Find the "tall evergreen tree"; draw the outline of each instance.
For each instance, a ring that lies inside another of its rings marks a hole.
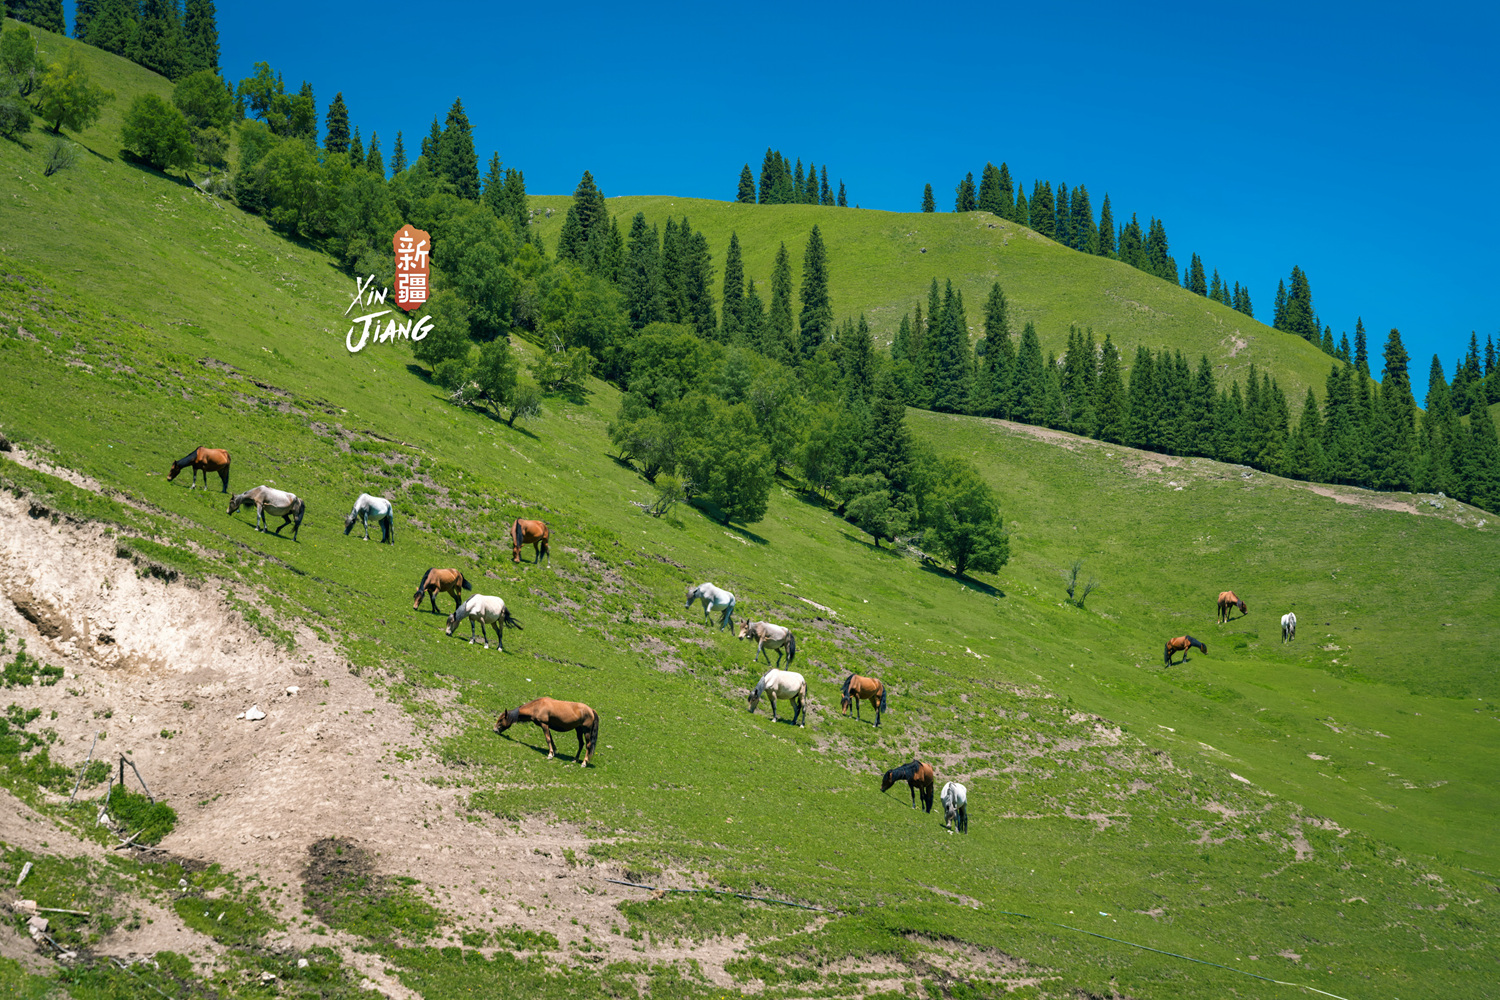
[[[800,294],[802,306],[799,321],[801,355],[804,360],[810,359],[831,331],[833,322],[833,311],[829,294],[829,279],[826,250],[819,228],[814,225],[805,250]]]
[[[711,291],[713,272],[710,252],[706,236],[700,231],[687,236],[687,221],[685,217],[682,231],[686,237],[685,279],[689,318],[700,337],[711,340],[717,338],[718,328]]]
[[[1482,390],[1478,383],[1470,386],[1470,398],[1468,406],[1471,415],[1460,474],[1464,498],[1470,503],[1492,512],[1500,513],[1500,446],[1494,421],[1484,407]]]
[[[743,167],[740,175],[736,199],[739,203],[754,204],[756,200],[756,190],[754,177],[747,162]]]
[[[1000,189],[1000,172],[991,162],[987,162],[981,174],[978,197],[978,209],[999,216],[1003,216],[1003,210],[1010,206],[1002,204]]]
[[[1052,238],[1056,233],[1053,197],[1050,182],[1034,182],[1031,200],[1029,205],[1030,219],[1030,227],[1041,235]]]
[[[1208,296],[1209,288],[1201,259],[1197,253],[1192,253],[1188,270],[1186,286],[1189,291],[1202,296]]]
[[[1368,357],[1366,334],[1362,322],[1362,317],[1357,317],[1355,335],[1355,368],[1364,375],[1368,377],[1370,373]]]
[[[925,185],[921,208],[921,211],[925,213],[931,213],[935,212],[935,201],[933,196],[932,185],[929,183]]]
[[[1218,394],[1212,368],[1206,355],[1200,355],[1200,362],[1192,382],[1189,398],[1189,428],[1185,438],[1185,452],[1211,458],[1215,456],[1215,435],[1216,417],[1215,410]]]
[[[1331,327],[1325,326],[1323,334],[1320,343],[1321,349],[1327,354],[1331,356],[1336,356],[1337,348],[1331,332]]]
[[[837,207],[847,207],[847,198],[845,185],[841,178],[839,184],[839,188],[837,198]]]
[[[662,235],[661,274],[661,288],[666,310],[666,321],[674,323],[690,323],[687,283],[688,244],[692,235],[690,226],[684,231],[670,216],[666,221]],[[562,259],[561,248],[558,259]],[[684,226],[688,222],[684,216]]]
[[[1277,294],[1273,308],[1273,318],[1272,325],[1274,329],[1285,330],[1288,299],[1284,280],[1278,282]]]
[[[801,354],[794,330],[792,307],[792,280],[789,254],[783,241],[779,246],[773,269],[771,283],[771,296],[765,333],[766,355],[774,360],[790,365]]]
[[[372,130],[371,140],[367,149],[365,160],[365,166],[366,170],[385,180],[385,162],[378,138],[378,133]]]
[[[741,249],[736,233],[732,231],[726,255],[722,294],[722,329],[724,340],[732,345],[755,346],[746,343],[744,322],[742,317],[745,300],[745,277]]]
[[[1118,259],[1141,270],[1146,270],[1145,249],[1142,234],[1135,214],[1133,213],[1130,221],[1121,228],[1118,246]]]
[[[1342,333],[1336,353],[1336,357],[1348,364],[1352,364],[1352,358],[1350,345],[1347,333]]]
[[[448,113],[434,155],[433,169],[436,174],[452,183],[458,196],[467,200],[478,200],[479,193],[478,159],[473,140],[472,130],[460,98],[456,98]],[[585,239],[590,231],[586,224],[584,231]]]
[[[1176,283],[1177,279],[1175,263],[1170,253],[1169,242],[1162,221],[1153,217],[1150,222],[1148,233],[1144,248],[1145,259],[1140,268],[1156,276]]]
[[[1015,347],[1011,338],[1008,319],[1008,302],[998,282],[994,282],[986,301],[984,325],[985,330],[982,385],[979,391],[981,412],[984,416],[1009,418],[1013,403],[1013,390],[1015,371]]]
[[[760,204],[772,204],[778,176],[778,160],[769,146],[764,157],[760,173],[758,198]]]
[[[1059,182],[1056,189],[1054,202],[1055,238],[1057,242],[1066,247],[1073,248],[1073,243],[1071,224],[1071,198],[1069,190],[1064,182]]]
[[[81,41],[86,40],[89,23],[93,16],[98,0],[75,0],[73,30],[73,37]],[[5,16],[5,5],[0,2],[0,20]],[[60,1],[57,6],[61,8]]]
[[[1112,344],[1111,335],[1107,334],[1101,353],[1099,374],[1096,382],[1094,408],[1096,412],[1097,432],[1100,439],[1121,445],[1126,440],[1129,426],[1128,402],[1121,374],[1121,360],[1118,349]]]
[[[958,213],[974,211],[977,207],[977,195],[972,172],[969,172],[955,189],[955,206],[954,211]]]
[[[971,351],[961,294],[955,293],[950,279],[947,284],[943,302],[941,324],[929,339],[934,373],[931,408],[940,412],[959,413],[967,412],[972,376],[970,367]]]
[[[1107,192],[1101,207],[1097,238],[1098,242],[1097,251],[1098,255],[1111,258],[1116,256],[1115,226],[1109,198]]]
[[[1016,184],[1016,201],[1012,217],[1014,222],[1030,227],[1030,208],[1026,198],[1023,184]]]
[[[330,153],[348,153],[351,134],[347,107],[342,97],[342,93],[338,92],[328,106],[325,118],[325,130],[324,149]]]
[[[1015,399],[1012,418],[1023,423],[1040,424],[1044,419],[1048,372],[1034,324],[1028,321],[1023,328],[1017,355],[1014,383]]]
[[[1253,319],[1254,313],[1248,286],[1241,287],[1236,281],[1232,305],[1234,309]]]
[[[1072,197],[1071,222],[1072,246],[1084,254],[1098,254],[1099,231],[1095,224],[1089,197],[1086,186],[1080,184],[1073,192]]]
[[[393,149],[391,163],[391,172],[393,177],[407,169],[408,163],[402,133],[399,129]]]
[[[175,0],[141,0],[136,29],[126,53],[131,60],[170,79],[178,79],[182,63],[182,36],[178,9]],[[59,15],[55,30],[65,31]],[[60,3],[40,4],[44,7],[57,6],[60,14]]]
[[[349,158],[351,164],[356,164],[363,165],[365,155],[363,142],[358,128],[356,125],[349,143]]]
[[[1323,481],[1327,475],[1322,444],[1323,430],[1318,405],[1310,386],[1306,392],[1302,414],[1290,444],[1288,458],[1289,473],[1295,477],[1310,481]]]
[[[638,330],[651,323],[664,321],[666,311],[660,281],[660,240],[655,228],[647,229],[644,213],[637,212],[633,219],[627,243],[625,272],[623,278],[627,307],[632,326]]]
[[[796,161],[792,179],[792,203],[802,203],[805,199],[805,180],[802,162],[799,157]]]
[[[184,75],[203,70],[219,73],[219,44],[214,0],[186,0],[184,13],[182,50]]]
[[[1322,434],[1324,473],[1328,481],[1339,483],[1352,483],[1357,481],[1359,467],[1360,427],[1356,417],[1353,390],[1353,368],[1333,364],[1325,384],[1325,406]]]
[[[97,0],[86,23],[86,32],[83,38],[87,43],[117,55],[124,55],[132,41],[137,26],[137,12],[133,0]]]
[[[1412,394],[1408,369],[1409,357],[1403,346],[1398,330],[1391,329],[1384,352],[1384,366],[1375,423],[1375,454],[1379,463],[1372,469],[1374,488],[1408,490],[1412,488],[1415,457],[1415,404]],[[1488,416],[1482,409],[1475,418]]]
[[[66,25],[61,0],[11,0],[7,7],[9,16],[16,20],[44,30],[66,35]]]
[[[1305,274],[1298,266],[1293,266],[1289,285],[1286,290],[1285,306],[1280,310],[1280,321],[1275,327],[1317,344],[1320,340],[1319,331],[1314,316],[1310,286]]]
[[[742,338],[746,346],[763,353],[767,353],[766,342],[766,326],[767,322],[765,306],[755,286],[754,281],[747,278],[744,302],[741,310]]]
[[[1155,360],[1150,350],[1143,345],[1139,345],[1134,363],[1130,370],[1127,396],[1128,400],[1128,426],[1126,443],[1132,446],[1145,449],[1154,449],[1157,443],[1155,439],[1156,424],[1155,411],[1157,391],[1154,368]]]
[[[821,173],[819,195],[819,204],[826,206],[835,206],[835,196],[829,182],[826,164],[821,168]]]

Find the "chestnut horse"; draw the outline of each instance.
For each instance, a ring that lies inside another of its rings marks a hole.
[[[1218,598],[1218,623],[1227,623],[1232,609],[1237,607],[1241,617],[1247,615],[1247,606],[1245,602],[1237,597],[1232,591],[1221,592]]]
[[[435,598],[436,593],[441,592],[449,593],[455,601],[455,611],[462,603],[461,591],[473,589],[459,570],[430,568],[424,574],[414,594],[414,610],[418,610],[425,591],[431,602],[432,613],[440,613]]]
[[[876,712],[875,726],[879,727],[881,715],[886,709],[886,690],[882,682],[877,679],[852,674],[843,682],[841,701],[841,715],[846,715],[852,706],[857,718],[862,720],[860,713],[860,700],[868,700]]]
[[[227,493],[227,487],[231,457],[229,451],[222,449],[212,449],[200,446],[183,458],[173,462],[167,477],[168,481],[173,481],[184,467],[192,468],[192,482],[190,489],[196,488],[197,472],[203,471],[206,489],[209,472],[218,472],[222,482],[221,492]]]
[[[545,521],[516,519],[510,526],[509,531],[513,549],[513,562],[517,563],[521,562],[521,549],[524,544],[534,544],[533,564],[549,558],[550,552],[549,548],[550,530]]]
[[[1180,651],[1183,655],[1182,663],[1187,663],[1187,651],[1195,647],[1201,650],[1205,656],[1208,652],[1205,644],[1189,635],[1169,639],[1165,645],[1164,658],[1167,666],[1173,665],[1173,656]]]
[[[556,750],[552,735],[554,729],[560,732],[577,731],[578,749],[575,753],[575,760],[587,767],[596,748],[600,717],[595,710],[583,703],[561,701],[548,697],[543,697],[501,713],[493,730],[500,735],[517,722],[534,722],[543,731],[548,747],[548,760],[555,756]]]
[[[914,760],[904,765],[888,770],[883,774],[881,791],[884,793],[898,781],[906,781],[910,788],[912,799],[912,807],[916,808],[917,795],[920,788],[924,811],[930,813],[932,809],[934,796],[935,770],[929,765],[918,760]]]

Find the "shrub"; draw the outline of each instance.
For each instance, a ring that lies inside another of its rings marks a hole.
[[[78,158],[78,149],[77,145],[58,136],[53,138],[49,144],[44,157],[44,176],[51,176],[76,165]]]
[[[125,148],[158,169],[165,170],[171,167],[185,168],[192,165],[194,158],[192,137],[186,121],[181,112],[154,94],[141,94],[133,101],[122,126],[121,135]]]

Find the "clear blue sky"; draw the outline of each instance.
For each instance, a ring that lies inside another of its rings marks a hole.
[[[1006,161],[1017,179],[1087,184],[1096,209],[1108,192],[1117,220],[1163,218],[1179,266],[1197,251],[1208,269],[1251,288],[1257,317],[1269,323],[1277,283],[1297,263],[1308,273],[1319,318],[1339,336],[1363,316],[1375,370],[1389,328],[1402,330],[1420,403],[1432,354],[1439,353],[1448,373],[1473,332],[1500,337],[1500,216],[1494,188],[1500,177],[1500,14],[1494,4],[1266,3],[1253,5],[1077,3],[1016,6],[888,4],[576,4],[226,2],[218,4],[223,75],[236,82],[260,59],[284,73],[289,90],[309,79],[322,111],[339,90],[364,136],[378,130],[387,154],[399,129],[411,148],[460,95],[473,126],[482,169],[492,150],[524,173],[531,193],[569,193],[587,168],[607,195],[658,194],[731,199],[743,163],[757,173],[766,147],[824,165],[864,208],[914,212],[929,181],[943,210],[964,173]]]

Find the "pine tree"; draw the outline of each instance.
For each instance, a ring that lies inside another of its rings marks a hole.
[[[1189,291],[1202,296],[1208,296],[1209,288],[1201,259],[1197,253],[1192,253],[1187,278],[1186,286]],[[1217,278],[1217,271],[1214,276]]]
[[[1041,235],[1051,238],[1056,232],[1052,190],[1049,182],[1034,182],[1032,196],[1029,207],[1030,215],[1030,227]]]
[[[821,171],[819,197],[819,203],[824,206],[829,206],[831,207],[835,205],[835,196],[829,183],[828,175],[825,164]]]
[[[478,158],[474,145],[471,127],[460,98],[456,98],[448,113],[433,155],[433,172],[452,183],[458,196],[467,200],[477,200],[479,196]],[[586,241],[589,229],[585,226],[584,235]]]
[[[1127,394],[1128,404],[1128,419],[1126,443],[1132,446],[1145,449],[1154,449],[1156,445],[1154,411],[1156,403],[1157,389],[1154,368],[1155,360],[1149,349],[1139,344],[1134,364],[1130,368]]]
[[[739,203],[754,204],[756,200],[756,190],[754,178],[747,162],[743,167],[740,176],[736,199]]]
[[[793,325],[792,304],[792,283],[790,258],[783,241],[779,247],[773,268],[771,283],[771,297],[767,319],[765,340],[767,356],[783,364],[792,364],[799,353]]]
[[[804,184],[802,204],[818,205],[819,195],[818,173],[814,161],[809,161],[806,177]]]
[[[1276,328],[1296,335],[1313,343],[1319,343],[1319,332],[1314,315],[1310,285],[1305,274],[1298,266],[1293,266],[1290,281],[1286,290],[1285,303],[1279,314],[1280,322],[1275,324]]]
[[[182,62],[182,47],[181,25],[175,0],[141,0],[135,33],[126,52],[127,57],[138,64],[173,80],[178,78]],[[60,15],[55,30],[64,31]]]
[[[1312,481],[1325,481],[1326,468],[1322,446],[1323,428],[1318,406],[1310,386],[1306,392],[1303,411],[1296,430],[1291,440],[1288,458],[1289,472],[1297,478]]]
[[[1023,185],[1017,184],[1016,189],[1016,202],[1013,212],[1013,221],[1026,226],[1030,227],[1030,209],[1026,199]]]
[[[667,322],[678,323],[688,323],[689,317],[686,276],[687,250],[686,241],[691,238],[691,228],[684,234],[674,219],[668,217],[662,233],[661,270],[661,287]]]
[[[1009,418],[1012,406],[1015,365],[1015,347],[1012,341],[1008,321],[1008,303],[999,283],[994,282],[985,304],[983,374],[982,387],[979,393],[983,416]]]
[[[1242,287],[1236,282],[1234,300],[1232,307],[1243,314],[1252,318],[1254,314],[1248,286]]]
[[[1324,461],[1324,473],[1328,481],[1338,483],[1351,483],[1357,480],[1358,460],[1358,444],[1356,439],[1359,430],[1354,407],[1352,368],[1335,364],[1331,368],[1325,384],[1325,405],[1322,440]]]
[[[954,212],[959,213],[974,211],[977,207],[976,191],[972,172],[969,172],[955,189],[955,203]]]
[[[876,366],[871,331],[865,316],[861,314],[857,324],[847,323],[839,338],[841,349],[840,360],[843,376],[843,394],[846,404],[852,406],[863,405],[869,401],[873,393]]]
[[[1284,280],[1278,282],[1277,294],[1273,308],[1273,320],[1272,325],[1274,329],[1285,330],[1288,298]]]
[[[805,180],[802,162],[799,157],[796,161],[792,179],[792,203],[802,203],[805,199]]]
[[[1062,246],[1070,248],[1074,247],[1071,225],[1071,196],[1065,183],[1060,181],[1056,189],[1054,202],[1055,238]]]
[[[342,93],[338,92],[328,107],[325,119],[325,132],[324,149],[330,153],[349,153],[350,135],[350,126],[347,107],[342,97]]]
[[[633,218],[627,245],[626,265],[623,279],[627,308],[632,326],[638,330],[651,323],[664,321],[665,309],[660,286],[660,240],[655,228],[647,229],[644,213],[637,212]]]
[[[1144,260],[1141,269],[1173,283],[1177,281],[1175,263],[1171,257],[1167,235],[1163,223],[1154,217],[1150,221],[1148,233],[1144,248]]]
[[[1101,209],[1097,235],[1098,244],[1096,251],[1098,255],[1111,258],[1116,256],[1115,225],[1108,195],[1106,193]]]
[[[847,201],[846,190],[844,182],[840,178],[839,189],[837,197],[837,207],[847,207]]]
[[[777,159],[773,154],[772,148],[768,147],[764,156],[760,174],[758,199],[760,204],[773,204],[774,191],[778,177]]]
[[[407,169],[408,165],[407,156],[405,151],[402,133],[399,129],[393,149],[391,163],[391,173],[393,177]]]
[[[84,41],[111,53],[123,55],[129,46],[136,30],[137,14],[133,0],[98,0],[88,19]]]
[[[75,0],[73,37],[81,41],[86,40],[89,23],[93,16],[98,0]],[[0,21],[5,17],[5,5],[0,2]],[[12,6],[16,6],[13,1]]]
[[[1208,296],[1211,300],[1220,301],[1225,290],[1218,271],[1214,269],[1208,288]]]
[[[214,0],[186,0],[183,25],[183,39],[182,46],[184,75],[203,70],[219,73],[219,43]]]
[[[1000,190],[1000,172],[991,162],[987,162],[981,174],[978,198],[978,210],[986,211],[997,216],[1003,216],[1003,210],[1006,206],[1002,205]]]
[[[1470,387],[1469,407],[1471,415],[1466,443],[1461,478],[1464,494],[1468,502],[1492,512],[1500,513],[1500,446],[1494,422],[1484,407],[1484,396],[1479,384]]]
[[[1113,345],[1110,335],[1106,333],[1106,339],[1102,348],[1099,373],[1096,383],[1094,406],[1097,422],[1097,433],[1100,439],[1114,443],[1123,444],[1128,433],[1128,404],[1121,374],[1121,361],[1118,349]]]
[[[925,213],[931,213],[935,212],[935,203],[931,183],[925,185],[921,208],[921,211]]]
[[[688,237],[687,221],[685,217],[682,230],[686,238],[685,280],[689,318],[699,336],[708,340],[717,339],[718,330],[711,290],[713,275],[711,256],[706,237],[702,232],[694,232]]]
[[[29,24],[40,29],[66,35],[66,27],[61,0],[23,0],[19,3],[14,0],[9,3],[9,16],[21,22]]]
[[[1327,354],[1335,357],[1337,349],[1331,331],[1331,327],[1325,326],[1322,338],[1320,344],[1322,350]]]
[[[1415,432],[1415,403],[1412,397],[1408,368],[1409,357],[1402,344],[1398,329],[1391,329],[1384,352],[1384,366],[1375,423],[1375,454],[1379,462],[1372,470],[1374,488],[1410,490],[1413,483]],[[1485,418],[1489,415],[1482,409],[1474,415],[1476,420]]]
[[[381,150],[377,132],[372,130],[371,140],[367,149],[364,165],[366,170],[385,180],[385,161]]]
[[[1080,184],[1072,193],[1071,228],[1073,247],[1081,252],[1093,255],[1098,254],[1099,231],[1095,224],[1089,197],[1086,186]]]
[[[971,352],[961,294],[955,293],[951,280],[947,284],[943,302],[941,325],[929,339],[933,366],[933,389],[931,408],[940,412],[959,413],[967,412],[972,374],[970,367]]]
[[[1368,357],[1366,335],[1362,322],[1362,317],[1357,317],[1355,336],[1355,368],[1368,378],[1370,372]]]
[[[1015,399],[1012,418],[1023,423],[1040,424],[1044,417],[1047,371],[1038,336],[1033,323],[1027,322],[1023,329],[1017,354],[1014,383]]]
[[[733,345],[750,346],[745,341],[745,329],[742,316],[745,300],[745,278],[741,250],[736,232],[732,231],[726,255],[722,295],[722,330],[725,341]]]
[[[365,153],[362,138],[358,127],[356,126],[351,137],[349,147],[349,159],[351,164],[358,164],[363,165]]]
[[[833,312],[828,289],[829,278],[825,246],[818,227],[814,225],[804,253],[801,292],[802,307],[799,319],[801,356],[804,361],[809,360],[831,331],[833,322]]]
[[[1216,418],[1215,411],[1218,395],[1212,368],[1206,355],[1200,355],[1200,362],[1192,382],[1189,394],[1189,427],[1185,437],[1185,452],[1211,458],[1215,453],[1215,432]]]
[[[1136,217],[1133,212],[1130,222],[1121,228],[1118,246],[1118,257],[1121,261],[1141,270],[1146,270],[1144,244],[1141,231]]]

